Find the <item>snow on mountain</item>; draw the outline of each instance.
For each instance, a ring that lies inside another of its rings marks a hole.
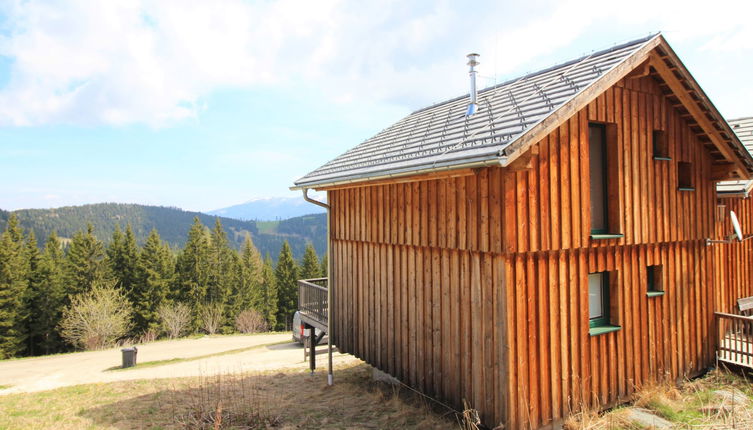
[[[209,214],[242,220],[272,220],[285,219],[305,215],[325,212],[324,208],[305,201],[300,195],[296,197],[272,197],[254,198],[243,203],[206,212]],[[320,201],[326,201],[326,193],[310,193],[309,196]]]

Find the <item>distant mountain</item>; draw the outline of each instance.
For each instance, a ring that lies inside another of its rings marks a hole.
[[[130,223],[139,244],[143,244],[152,228],[156,228],[162,238],[174,249],[180,249],[185,245],[188,231],[196,215],[208,229],[214,226],[216,216],[169,207],[150,206],[131,204],[100,203],[88,205],[64,207],[52,209],[31,209],[12,211],[0,210],[0,231],[4,230],[11,212],[16,214],[25,230],[33,230],[41,246],[53,230],[63,238],[71,238],[76,231],[84,230],[89,222],[94,228],[94,234],[105,243],[109,242],[116,225],[123,227]],[[312,242],[320,256],[326,252],[326,215],[317,215],[264,223],[264,232],[260,232],[256,221],[243,221],[227,217],[219,217],[232,247],[239,249],[246,234],[250,234],[262,255],[268,254],[276,260],[283,240],[289,240],[295,259],[301,259],[307,242]]]
[[[116,225],[124,228],[129,222],[139,243],[143,243],[151,230],[155,227],[163,239],[174,247],[182,247],[185,243],[188,230],[197,216],[204,225],[210,228],[214,227],[215,217],[198,212],[192,212],[172,207],[150,206],[134,204],[101,203],[79,206],[72,206],[50,209],[26,209],[9,212],[0,212],[0,230],[4,230],[6,221],[10,213],[16,213],[24,229],[33,229],[39,242],[43,242],[53,230],[62,238],[70,238],[77,231],[86,229],[90,222],[94,228],[94,233],[101,241],[109,242]],[[259,232],[255,222],[238,220],[224,217],[220,217],[229,239],[236,246],[242,242],[246,232],[255,235]]]
[[[306,215],[326,212],[323,208],[305,201],[301,196],[297,197],[277,197],[253,199],[246,202],[228,207],[207,212],[208,214],[228,217],[243,220],[281,220]],[[321,201],[326,199],[326,193],[317,194],[311,193],[311,197]]]

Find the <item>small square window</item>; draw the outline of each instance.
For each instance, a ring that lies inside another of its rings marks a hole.
[[[662,265],[653,265],[651,266],[647,266],[646,271],[646,276],[647,292],[649,296],[654,296],[663,295],[664,291],[662,281],[663,278],[662,273]]]
[[[653,130],[653,156],[655,160],[670,160],[668,146],[665,131],[663,130]]]
[[[694,190],[692,180],[692,163],[688,162],[678,162],[678,189],[685,191],[690,191]]]

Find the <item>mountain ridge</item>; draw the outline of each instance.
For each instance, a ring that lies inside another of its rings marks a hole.
[[[205,212],[208,214],[228,217],[240,220],[248,220],[267,221],[287,219],[295,217],[313,214],[324,213],[324,209],[305,201],[301,196],[296,197],[262,197],[254,198],[238,204]],[[326,201],[326,193],[311,194],[311,197],[321,201]]]
[[[326,251],[326,217],[322,214],[305,217],[296,217],[277,221],[271,229],[268,225],[265,232],[259,231],[256,221],[246,221],[228,217],[184,210],[173,207],[115,203],[99,203],[94,204],[46,209],[25,209],[10,211],[0,209],[0,231],[4,230],[10,215],[16,213],[23,228],[27,230],[33,230],[41,247],[49,234],[54,231],[63,238],[70,238],[77,231],[86,229],[88,223],[92,223],[96,238],[108,244],[116,225],[124,229],[127,224],[131,225],[138,243],[143,244],[150,231],[155,228],[163,239],[175,250],[182,248],[186,241],[188,230],[196,217],[208,228],[213,228],[216,218],[220,219],[231,246],[238,250],[242,244],[246,234],[250,234],[255,244],[263,255],[269,254],[272,258],[276,258],[283,240],[289,240],[295,258],[301,259],[306,243],[311,242],[321,257]]]

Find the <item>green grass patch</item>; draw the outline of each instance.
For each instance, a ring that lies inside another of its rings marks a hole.
[[[286,340],[278,342],[235,349],[220,352],[185,358],[181,357],[178,357],[170,359],[149,361],[140,363],[137,362],[136,366],[125,368],[120,367],[122,366],[115,366],[105,369],[105,371],[124,371],[161,366],[185,362],[189,362],[208,358],[234,354],[267,347],[272,346],[290,343],[290,340]]]
[[[652,410],[658,415],[675,424],[684,424],[689,425],[703,418],[703,414],[694,407],[693,402],[684,403],[678,409],[677,405],[669,404],[655,400],[648,403],[647,407]]]
[[[2,390],[7,389],[12,387],[12,385],[0,385],[0,390]]]
[[[264,234],[272,234],[277,233],[277,229],[279,225],[280,221],[256,221],[256,223],[259,233]]]

